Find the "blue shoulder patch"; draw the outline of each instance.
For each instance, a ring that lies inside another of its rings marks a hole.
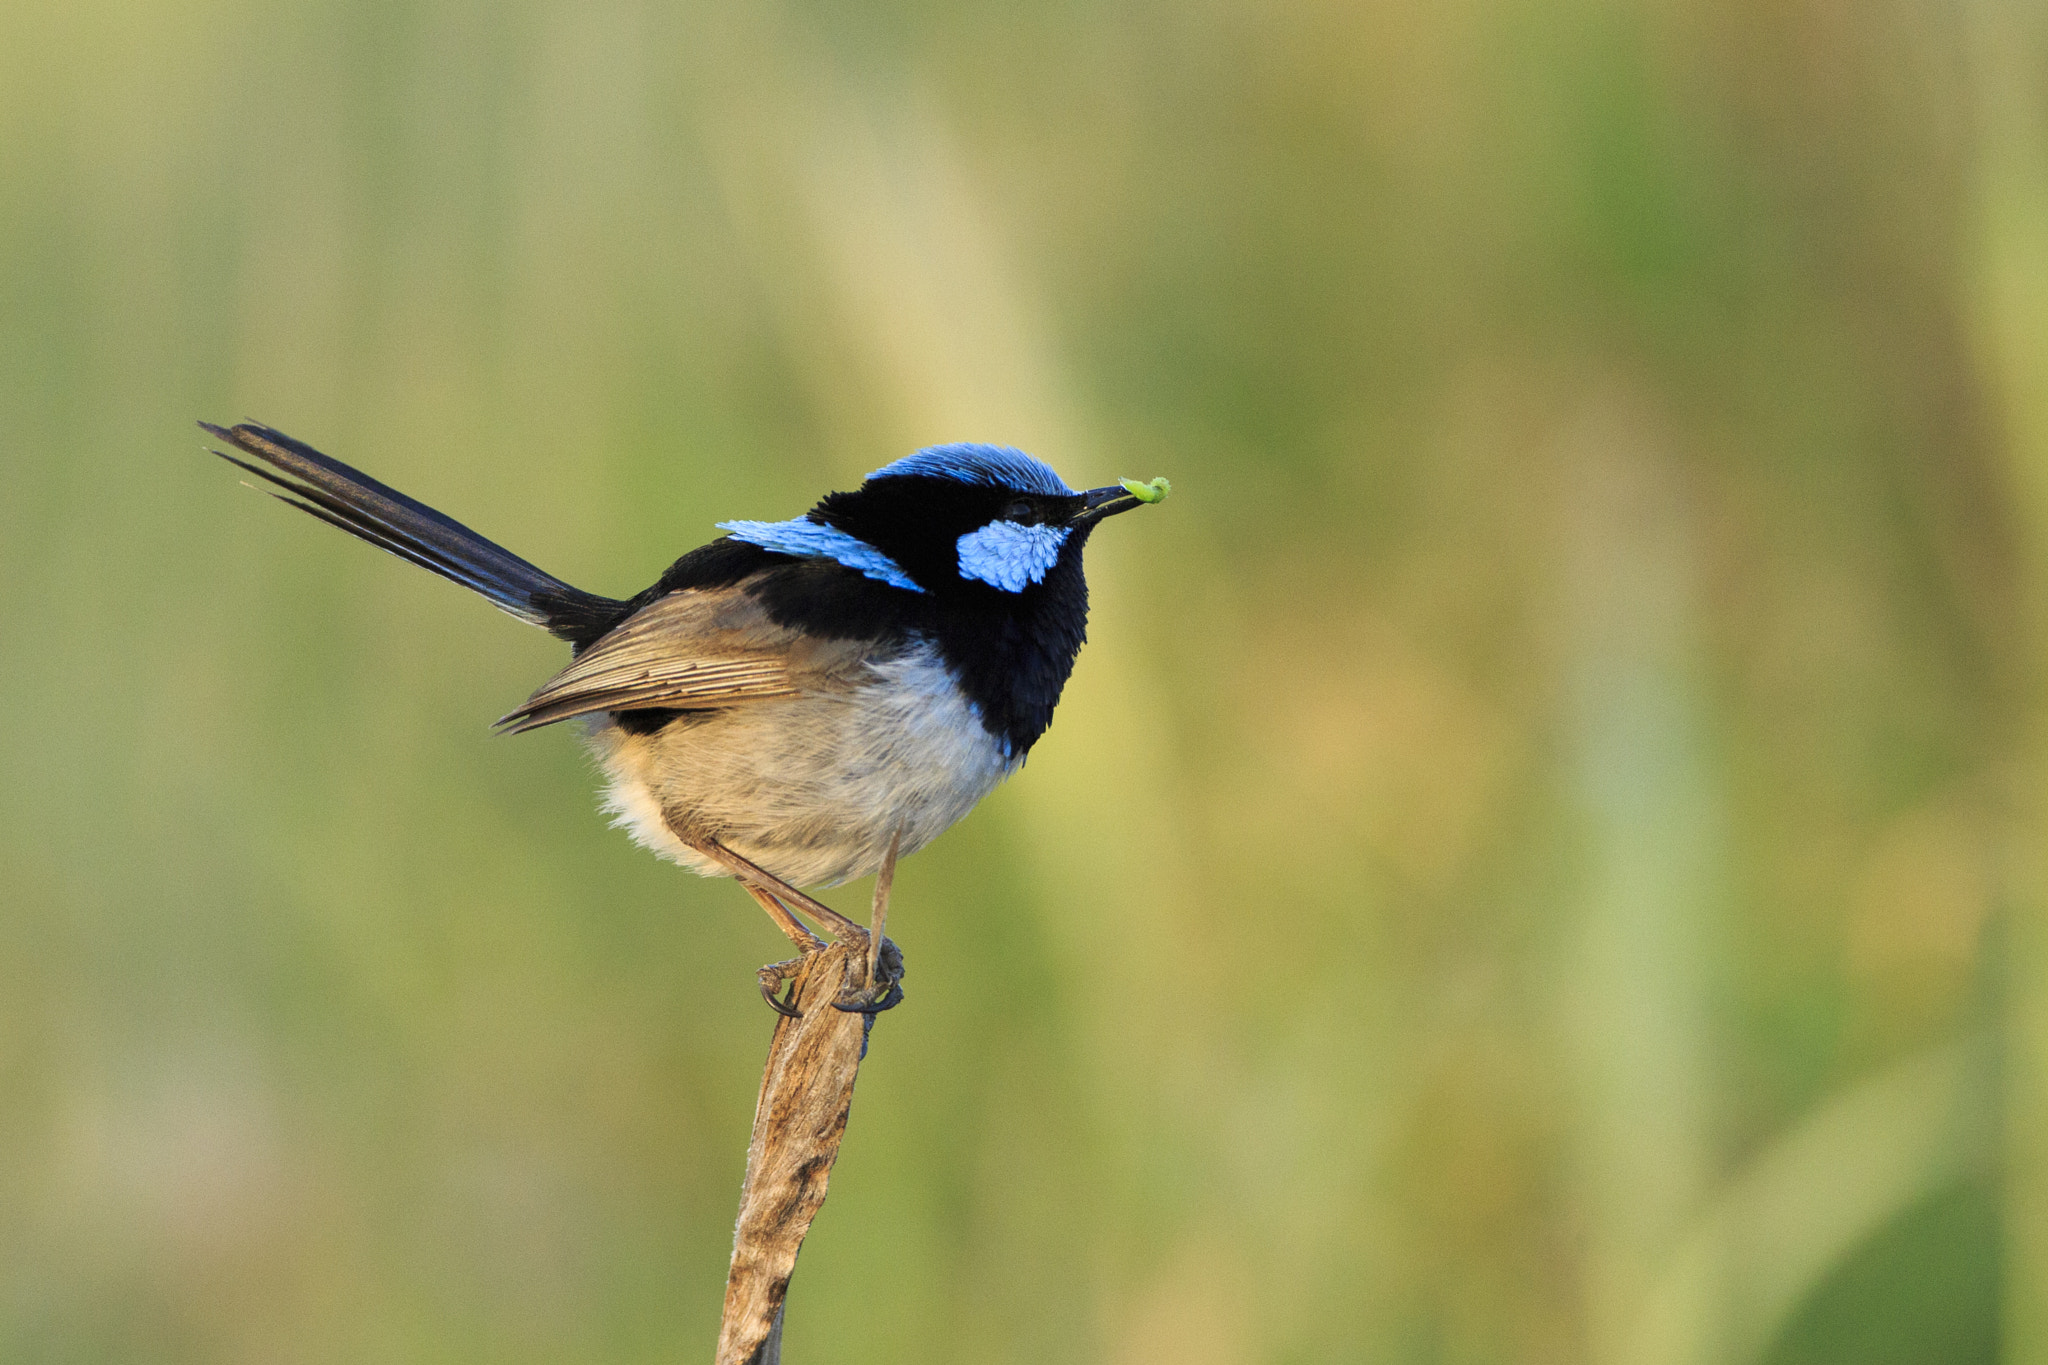
[[[869,479],[916,475],[951,479],[959,482],[1011,489],[1050,496],[1069,496],[1075,493],[1048,465],[1013,447],[974,443],[959,443],[925,448],[868,474]]]
[[[799,557],[826,557],[886,585],[918,592],[925,591],[895,561],[881,551],[845,531],[800,517],[782,522],[732,521],[716,524],[733,538],[778,553]]]
[[[1056,562],[1070,532],[1069,528],[1040,524],[1035,526],[1001,519],[959,537],[957,544],[959,571],[963,578],[982,581],[1009,593],[1021,592],[1028,584],[1041,582]]]

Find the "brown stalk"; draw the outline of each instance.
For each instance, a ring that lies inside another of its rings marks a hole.
[[[873,1016],[833,1008],[841,993],[862,986],[868,979],[866,943],[851,937],[803,958],[788,999],[802,1015],[777,1021],[765,1068],[751,1136],[716,1359],[719,1365],[779,1365],[783,1300],[801,1245],[823,1201],[848,1118],[856,1079]]]

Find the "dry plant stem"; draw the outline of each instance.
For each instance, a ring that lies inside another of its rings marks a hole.
[[[716,1360],[719,1365],[778,1365],[782,1305],[800,1247],[826,1195],[828,1178],[844,1133],[871,1017],[830,1007],[842,992],[865,982],[864,943],[848,938],[801,959],[789,998],[801,1016],[778,1018],[766,1065],[752,1130]]]

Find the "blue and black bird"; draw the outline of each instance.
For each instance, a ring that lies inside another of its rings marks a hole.
[[[796,915],[801,910],[840,935],[868,936],[869,985],[842,1005],[873,1010],[900,1000],[898,957],[880,933],[895,858],[926,846],[1016,769],[1047,728],[1084,639],[1087,604],[1082,551],[1099,521],[1164,496],[1165,480],[1074,491],[1047,465],[1011,447],[963,443],[924,449],[875,471],[854,491],[832,493],[794,520],[721,522],[726,535],[681,557],[645,590],[623,601],[578,590],[423,504],[265,425],[201,426],[240,454],[216,453],[285,491],[281,499],[372,544],[473,590],[499,608],[568,642],[573,662],[497,723],[511,733],[580,718],[608,780],[607,806],[640,844],[701,874],[737,878],[805,955],[824,946]],[[798,889],[880,872],[873,934]],[[763,968],[763,995],[787,1013],[775,994],[794,963]]]

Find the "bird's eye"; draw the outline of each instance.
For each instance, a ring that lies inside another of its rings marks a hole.
[[[1028,502],[1019,499],[1006,506],[1002,513],[1002,519],[1022,523],[1027,523],[1033,520],[1035,508]]]

